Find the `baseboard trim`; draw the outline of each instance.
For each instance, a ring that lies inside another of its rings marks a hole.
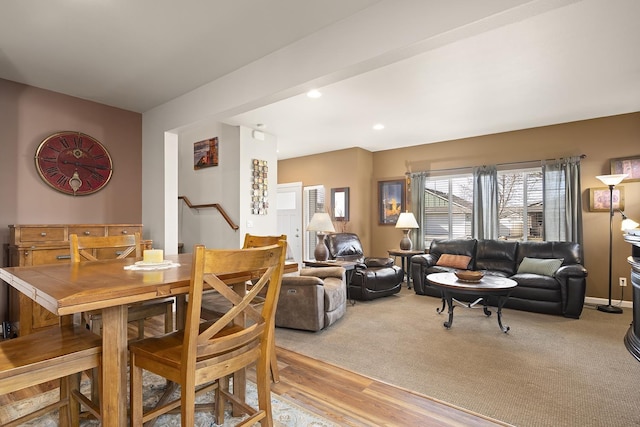
[[[600,305],[608,305],[608,299],[603,298],[589,297],[585,297],[585,305],[591,305],[595,306]],[[612,300],[612,306],[619,306],[623,308],[633,308],[633,301],[628,301]]]

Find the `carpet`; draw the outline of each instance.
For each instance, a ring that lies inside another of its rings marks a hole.
[[[621,315],[604,313],[586,306],[580,319],[507,309],[503,309],[503,323],[512,329],[506,334],[499,330],[495,314],[485,317],[481,309],[455,308],[452,328],[442,327],[447,315],[436,314],[440,299],[418,295],[404,287],[399,294],[370,301],[359,301],[353,306],[349,305],[345,316],[327,329],[314,333],[281,328],[276,328],[276,345],[330,363],[366,376],[408,389],[516,426],[567,426],[640,425],[637,388],[640,383],[640,363],[624,348],[623,339],[632,319],[632,311],[628,309]]]
[[[285,398],[272,393],[272,409],[274,425],[278,427],[339,427],[338,425],[306,410]],[[36,407],[41,407],[56,400],[58,393],[58,388],[32,399],[26,399],[4,407],[0,413],[0,426],[8,415],[12,419],[32,410]],[[165,380],[153,374],[145,372],[143,377],[144,383],[144,398],[145,406],[152,406],[162,394],[164,390]],[[55,411],[23,425],[34,427],[51,427],[58,426],[58,417]],[[180,414],[175,414],[159,416],[156,426],[161,427],[167,427],[180,426]],[[204,412],[196,412],[196,427],[210,427],[219,425],[214,423],[211,414]],[[247,401],[252,407],[257,407],[257,389],[253,382],[247,381]],[[221,426],[234,426],[244,417],[236,418],[227,413],[224,422]],[[197,402],[213,402],[213,392],[197,398]],[[81,426],[88,427],[101,425],[96,421],[82,421]],[[85,395],[89,393],[89,381],[83,381],[81,390]],[[176,396],[180,395],[178,390]]]

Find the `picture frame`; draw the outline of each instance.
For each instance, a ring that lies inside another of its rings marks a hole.
[[[332,216],[335,221],[349,221],[349,187],[344,187],[340,188],[331,188],[332,212]]]
[[[379,225],[395,225],[401,212],[405,211],[406,205],[406,195],[405,186],[406,184],[404,179],[397,179],[399,180],[380,181],[378,184],[378,199],[379,221]]]
[[[197,170],[210,167],[218,166],[219,161],[218,144],[218,137],[212,138],[194,143],[194,170]]]
[[[607,187],[596,187],[594,188],[590,188],[590,200],[589,207],[591,212],[609,212],[610,208],[609,204],[610,198],[610,189]],[[618,186],[613,189],[613,209],[624,210],[624,186]]]
[[[611,174],[628,174],[628,177],[623,180],[629,182],[636,181],[640,181],[640,155],[631,157],[611,159],[610,166]]]

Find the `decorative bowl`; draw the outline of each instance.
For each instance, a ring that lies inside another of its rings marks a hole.
[[[480,281],[483,277],[484,275],[483,273],[479,271],[464,270],[460,270],[455,272],[455,274],[459,280],[469,282],[476,282]]]

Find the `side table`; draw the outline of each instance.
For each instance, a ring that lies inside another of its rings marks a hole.
[[[350,294],[350,285],[357,263],[352,261],[330,260],[323,261],[311,260],[305,260],[303,264],[307,267],[341,267],[345,269],[345,274],[347,297],[351,305],[355,305],[355,300],[351,299]]]
[[[411,259],[414,255],[423,254],[425,253],[425,251],[415,250],[411,250],[393,249],[388,251],[389,256],[397,257],[401,257],[401,266],[403,273],[403,278],[406,277],[408,289],[411,289]]]

